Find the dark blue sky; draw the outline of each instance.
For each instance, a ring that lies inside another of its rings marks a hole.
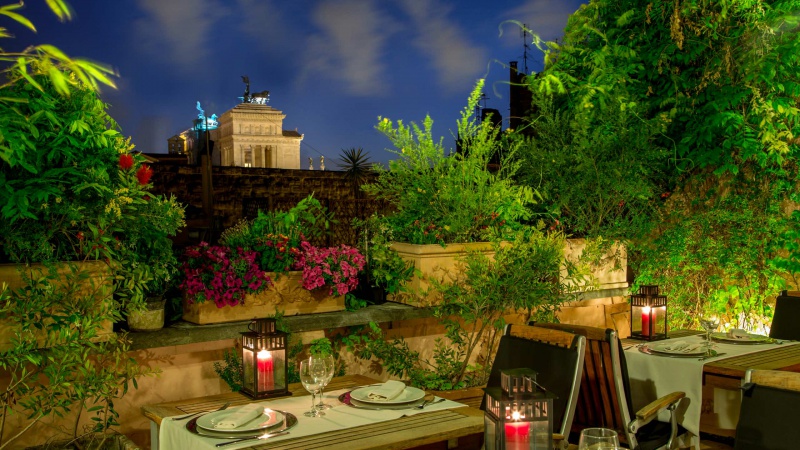
[[[434,133],[445,138],[446,147],[453,147],[452,129],[477,78],[487,77],[487,107],[499,109],[505,120],[508,114],[508,61],[518,60],[522,66],[523,40],[518,26],[506,24],[500,37],[500,24],[509,19],[523,22],[545,39],[560,38],[568,16],[583,3],[579,0],[476,1],[458,0],[70,0],[74,13],[73,21],[60,24],[44,5],[44,0],[26,0],[25,14],[39,28],[36,34],[3,21],[17,37],[1,41],[5,50],[17,50],[29,44],[53,43],[72,57],[83,57],[112,66],[119,72],[118,89],[103,88],[102,96],[125,135],[132,136],[138,151],[166,153],[166,139],[189,127],[196,116],[196,102],[200,101],[207,114],[221,114],[236,105],[245,88],[240,75],[249,75],[252,92],[270,90],[270,105],[286,114],[284,129],[296,129],[305,135],[301,149],[301,162],[305,168],[308,157],[325,155],[327,169],[335,169],[334,161],[344,148],[363,147],[376,162],[392,159],[389,141],[374,129],[378,116],[420,123],[427,113],[434,119]],[[540,54],[533,52],[528,70],[540,70]]]

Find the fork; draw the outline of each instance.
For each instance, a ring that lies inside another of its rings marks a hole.
[[[172,420],[182,420],[186,419],[202,414],[209,412],[213,412],[225,410],[230,404],[232,402],[227,402],[222,406],[218,409],[213,411],[204,411],[193,413],[186,415],[177,417],[173,417]]]
[[[416,409],[423,409],[427,406],[445,401],[447,399],[443,398],[441,398],[437,400],[427,401],[429,402],[424,402],[416,407]]]

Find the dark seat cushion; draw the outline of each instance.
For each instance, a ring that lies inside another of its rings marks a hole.
[[[736,429],[735,450],[794,450],[800,448],[800,428],[797,423],[800,416],[800,392],[791,391],[769,387],[750,384],[745,389],[742,400],[739,422]]]
[[[553,401],[553,424],[555,432],[559,432],[562,426],[567,406],[571,393],[574,372],[578,363],[578,352],[574,349],[565,348],[512,336],[502,336],[499,345],[487,384],[488,387],[500,387],[500,369],[529,368],[537,371],[537,382],[557,397]],[[481,409],[486,408],[482,402]]]

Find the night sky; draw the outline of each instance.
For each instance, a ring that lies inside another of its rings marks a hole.
[[[208,115],[219,115],[236,105],[245,88],[240,76],[249,75],[252,92],[270,90],[270,105],[286,114],[283,128],[302,132],[301,163],[306,168],[308,157],[325,156],[327,169],[336,169],[335,160],[344,148],[363,147],[377,163],[391,159],[390,142],[375,129],[378,116],[420,123],[427,113],[434,119],[434,133],[445,138],[445,147],[453,147],[452,131],[476,79],[487,77],[486,107],[498,109],[506,121],[508,113],[508,62],[516,60],[523,67],[523,38],[518,26],[503,21],[518,20],[547,40],[561,38],[568,16],[584,2],[577,0],[479,1],[465,0],[330,0],[308,1],[248,0],[70,0],[75,13],[72,22],[60,23],[41,0],[27,0],[23,12],[39,29],[36,34],[0,18],[16,37],[0,41],[6,51],[19,50],[30,44],[54,44],[72,57],[83,57],[112,66],[118,71],[117,90],[104,87],[101,95],[124,134],[132,137],[138,151],[166,153],[166,139],[190,127],[197,115],[196,104],[199,100]],[[528,59],[528,71],[541,70],[541,56],[533,47]]]

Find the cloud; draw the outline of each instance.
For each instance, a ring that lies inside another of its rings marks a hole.
[[[171,65],[171,70],[180,70],[188,72],[195,70],[208,58],[207,49],[208,40],[212,38],[212,28],[216,21],[226,14],[225,8],[214,0],[137,0],[139,8],[144,12],[145,17],[134,22],[135,36],[141,47],[154,57]]]
[[[570,14],[574,13],[582,3],[587,1],[575,0],[564,0],[555,2],[548,0],[528,0],[518,7],[503,13],[503,18],[507,20],[516,20],[526,25],[529,30],[546,40],[553,40],[562,36]],[[517,26],[513,24],[506,24],[503,28],[504,37],[513,40],[514,45],[519,45],[519,39]]]
[[[451,8],[444,5],[435,0],[402,0],[401,5],[413,22],[418,34],[413,43],[429,58],[438,76],[438,82],[441,87],[450,92],[460,92],[474,83],[476,78],[483,75],[481,71],[485,69],[487,62],[487,50],[481,47],[472,45],[467,40],[468,33],[449,18]]]
[[[374,0],[329,0],[319,3],[312,13],[311,20],[319,31],[308,38],[308,53],[307,64],[301,78],[303,83],[308,83],[312,77],[321,77],[327,79],[337,79],[343,83],[347,92],[354,95],[367,96],[383,93],[386,85],[385,77],[386,67],[383,61],[383,49],[388,36],[396,30],[395,24],[381,11],[377,9]]]
[[[273,0],[237,0],[238,9],[240,12],[241,30],[255,39],[257,44],[264,50],[271,53],[285,53],[291,51],[292,44],[296,41],[291,35],[293,31],[287,25],[287,18],[283,11],[279,8],[280,4]]]

